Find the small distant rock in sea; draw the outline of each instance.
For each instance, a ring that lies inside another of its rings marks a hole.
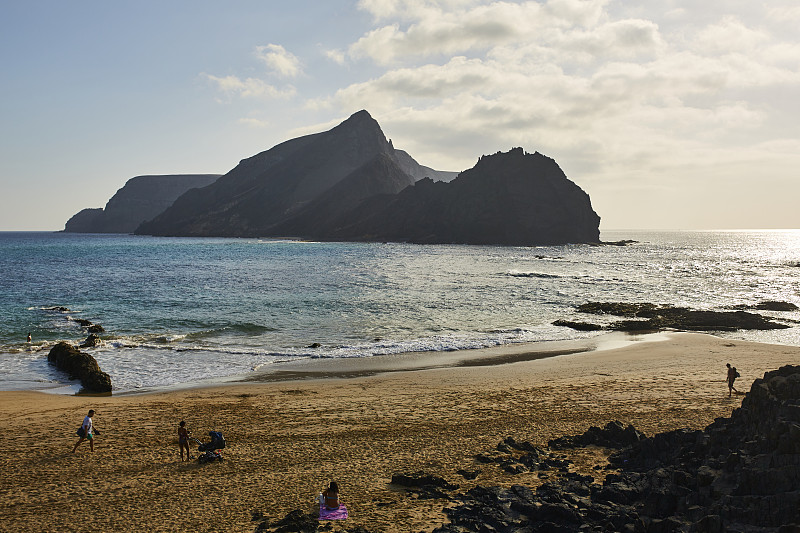
[[[82,348],[93,347],[100,343],[100,337],[95,333],[91,333],[84,341],[79,347]]]
[[[763,301],[756,304],[748,305],[743,304],[743,305],[734,306],[733,309],[746,310],[781,311],[789,312],[798,310],[798,306],[790,302],[780,301]]]

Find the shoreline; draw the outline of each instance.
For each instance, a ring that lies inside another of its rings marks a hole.
[[[276,522],[294,509],[310,510],[317,492],[332,478],[339,482],[351,519],[332,525],[332,531],[362,527],[371,532],[429,531],[446,521],[441,510],[446,500],[416,500],[389,484],[393,474],[424,471],[460,485],[461,492],[476,486],[537,485],[543,481],[535,474],[512,475],[495,466],[477,463],[475,455],[493,450],[506,436],[543,446],[551,439],[619,420],[649,434],[686,427],[700,429],[739,406],[744,395],[728,397],[724,371],[726,361],[738,367],[743,375],[736,387],[743,392],[766,371],[800,360],[800,347],[734,341],[697,333],[672,333],[559,357],[532,358],[524,348],[501,364],[396,370],[332,379],[323,371],[295,380],[231,383],[180,390],[100,397],[55,395],[34,391],[0,391],[0,411],[8,422],[6,450],[0,459],[4,482],[0,490],[0,520],[14,531],[75,531],[75,516],[90,516],[95,530],[212,531],[253,532],[255,511]],[[208,430],[222,431],[228,443],[224,462],[205,465],[178,461],[177,421],[184,420],[194,436],[205,441]],[[96,410],[94,422],[101,431],[92,454],[85,442],[73,456],[74,432],[89,408]],[[605,455],[601,449],[575,459],[574,470],[602,480]],[[481,470],[476,480],[466,480],[458,470]]]
[[[60,396],[95,397],[122,397],[231,386],[249,383],[267,383],[323,379],[344,379],[365,377],[389,373],[449,368],[493,366],[618,348],[644,342],[655,342],[666,339],[671,332],[608,332],[592,337],[565,340],[513,343],[487,347],[445,351],[426,351],[379,355],[368,357],[331,357],[307,358],[270,364],[263,369],[249,373],[161,387],[150,387],[107,394],[78,394],[80,384],[66,382],[33,389],[9,389],[1,392],[37,391]]]

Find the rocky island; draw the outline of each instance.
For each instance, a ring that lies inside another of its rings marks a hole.
[[[122,188],[117,191],[107,203],[105,208],[89,208],[81,210],[67,221],[64,232],[71,233],[131,233],[143,222],[151,219],[165,210],[181,195],[190,189],[207,186],[218,178],[220,174],[189,174],[185,175],[151,175],[139,176],[129,179]]]
[[[361,110],[331,130],[290,140],[245,160],[207,187],[187,191],[162,213],[135,229],[137,234],[171,236],[268,237],[345,241],[533,245],[599,242],[599,216],[593,211],[588,195],[566,177],[554,160],[537,153],[528,155],[521,147],[481,158],[473,168],[459,174],[433,170],[416,162],[410,155],[394,147],[368,112]]]

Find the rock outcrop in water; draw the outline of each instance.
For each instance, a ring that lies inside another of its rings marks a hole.
[[[576,306],[578,312],[597,315],[609,315],[628,318],[605,325],[583,322],[556,320],[553,325],[568,327],[582,331],[610,330],[619,331],[650,331],[666,329],[689,331],[721,331],[785,329],[791,327],[769,319],[761,315],[744,311],[726,311],[694,310],[686,308],[648,303],[590,302]],[[766,307],[753,307],[759,309],[773,309],[778,307],[782,310],[791,310],[791,304],[781,305],[777,302],[768,302]]]
[[[142,223],[153,218],[165,210],[181,195],[190,189],[207,186],[218,178],[219,174],[195,174],[191,175],[156,175],[138,176],[131,179],[109,199],[105,207],[84,209],[75,215],[66,223],[64,232],[73,233],[132,233]]]
[[[83,391],[93,393],[107,393],[112,391],[112,384],[109,375],[101,370],[95,359],[90,355],[79,350],[70,344],[62,341],[56,344],[50,351],[48,355],[48,362],[69,375],[70,379],[77,379],[81,381]]]
[[[475,167],[450,180],[453,175],[423,167],[385,138],[377,122],[365,111],[360,111],[330,131],[293,139],[243,161],[209,187],[188,191],[163,213],[135,230],[139,234],[182,236],[281,237],[345,241],[530,245],[577,243],[599,243],[599,217],[592,209],[588,195],[565,176],[555,161],[540,154],[527,154],[520,148],[482,158]]]

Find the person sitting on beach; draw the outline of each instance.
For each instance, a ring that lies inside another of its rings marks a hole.
[[[331,481],[328,489],[324,490],[322,494],[323,498],[323,503],[326,508],[331,510],[339,508],[340,503],[339,500],[339,488],[337,482]]]
[[[189,433],[185,426],[186,425],[185,421],[180,421],[178,431],[178,440],[180,451],[181,461],[184,461],[183,453],[185,448],[186,454],[186,460],[191,459],[190,455],[189,444]]]
[[[85,440],[88,440],[90,445],[90,449],[93,453],[93,433],[100,434],[93,426],[92,418],[94,415],[94,410],[89,410],[87,415],[84,419],[79,431],[81,431],[79,441],[75,445],[72,451],[74,453],[79,445]]]
[[[734,384],[735,379],[737,378],[739,374],[735,367],[731,367],[730,363],[727,363],[727,377],[726,379],[728,384],[729,390],[729,397],[731,397],[733,391],[739,392],[735,389]]]

